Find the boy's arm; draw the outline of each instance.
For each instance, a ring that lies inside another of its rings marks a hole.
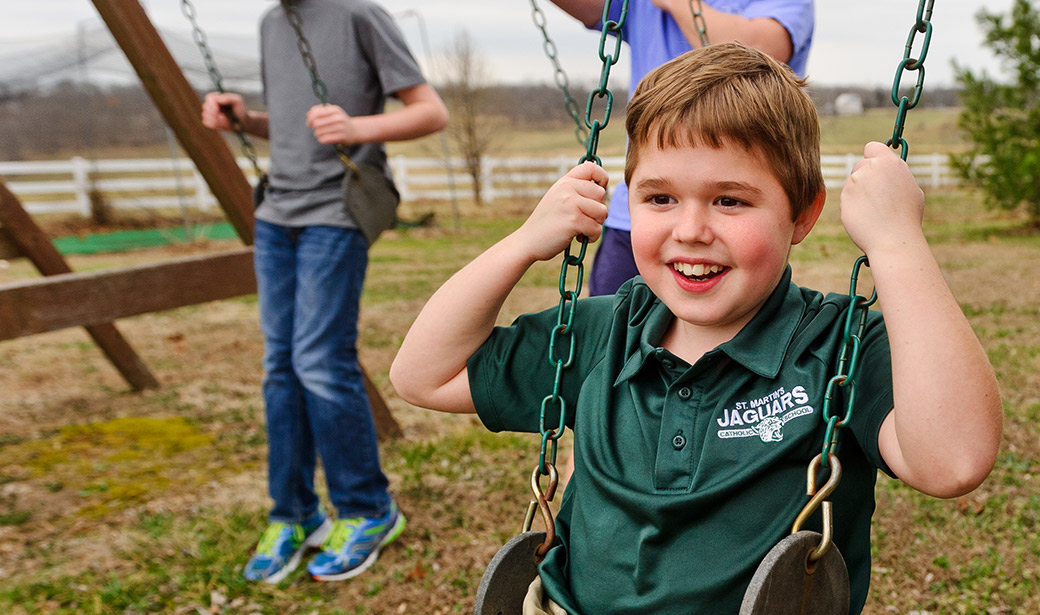
[[[788,62],[794,51],[791,35],[783,25],[774,19],[766,17],[747,18],[739,15],[717,10],[711,7],[708,2],[702,2],[702,13],[711,44],[738,41],[744,44],[761,50],[781,62]],[[652,0],[654,4],[664,11],[670,13],[693,48],[700,47],[699,33],[694,23],[689,0]]]
[[[605,0],[552,0],[555,5],[582,23],[587,27],[591,27],[598,23],[602,17]]]
[[[856,165],[841,194],[841,218],[852,240],[867,254],[889,336],[892,362],[894,407],[883,423],[879,435],[879,450],[892,471],[905,483],[929,495],[948,498],[963,495],[980,485],[993,467],[1001,438],[1003,418],[998,386],[987,356],[947,285],[921,229],[924,197],[907,166],[888,146],[872,142],[865,147],[865,158]]]
[[[268,114],[261,112],[249,111],[246,106],[241,95],[235,93],[209,92],[204,98],[201,112],[203,125],[212,129],[228,131],[233,129],[229,116],[224,110],[228,109],[240,120],[244,132],[263,139],[269,138]]]
[[[432,296],[413,323],[391,367],[390,378],[397,392],[405,401],[422,407],[449,412],[474,412],[474,407],[468,380],[467,361],[490,335],[505,299],[530,266],[540,260],[549,260],[561,253],[576,235],[584,235],[593,241],[598,239],[608,209],[603,203],[608,176],[602,168],[592,163],[585,163],[574,168],[551,187],[529,218],[521,227],[486,251],[453,276]]]
[[[307,125],[314,130],[315,136],[320,143],[351,145],[361,143],[400,141],[418,138],[438,131],[444,128],[448,120],[448,111],[441,98],[427,82],[395,92],[404,105],[401,109],[375,115],[352,117],[336,104],[316,105],[309,110],[306,117]]]

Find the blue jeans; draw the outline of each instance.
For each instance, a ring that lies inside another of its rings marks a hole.
[[[619,287],[630,279],[639,274],[635,264],[632,248],[630,232],[609,227],[604,227],[599,247],[595,255],[589,280],[589,296],[609,295],[615,294]]]
[[[356,347],[359,304],[367,263],[367,242],[358,230],[324,226],[289,228],[257,220],[255,236],[255,268],[257,277],[260,321],[265,343],[263,392],[267,417],[269,493],[274,502],[270,520],[300,524],[319,511],[319,499],[314,489],[316,458],[320,457],[325,473],[330,499],[340,518],[381,516],[389,509],[388,481],[381,470],[375,429],[358,361]]]

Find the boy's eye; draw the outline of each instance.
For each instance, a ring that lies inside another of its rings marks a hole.
[[[747,205],[747,203],[738,199],[730,197],[718,197],[714,202],[724,208],[735,208]]]
[[[651,195],[648,199],[648,201],[656,205],[666,205],[676,202],[673,198],[667,195],[663,194],[657,194]]]

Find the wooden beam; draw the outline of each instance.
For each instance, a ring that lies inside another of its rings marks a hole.
[[[127,317],[253,293],[256,287],[252,264],[252,248],[239,248],[216,254],[188,257],[162,263],[142,265],[118,270],[82,273],[69,273],[14,283],[0,287],[0,341],[69,327],[100,324]]]
[[[370,410],[373,417],[376,430],[379,437],[393,439],[403,435],[402,430],[394,418],[381,394],[364,369],[359,363],[370,404]]]
[[[249,246],[253,240],[253,213],[252,190],[224,140],[216,131],[204,127],[201,122],[201,101],[185,77],[137,0],[92,0],[95,6],[117,42],[122,49],[167,123],[204,178],[242,240]]]
[[[10,237],[9,233],[6,228],[0,227],[0,260],[9,260],[24,256],[22,252]]]
[[[115,271],[65,274],[0,286],[0,341],[80,325],[97,323],[215,300],[256,293],[252,248],[241,248],[213,255],[189,257],[163,263],[144,265]],[[381,394],[362,367],[362,372],[373,418],[380,437],[399,437],[402,432]]]
[[[68,273],[71,269],[52,243],[48,235],[39,228],[4,182],[0,179],[0,220],[4,224],[4,236],[17,251],[26,256],[45,277]],[[111,321],[104,321],[86,327],[87,331],[110,361],[134,390],[159,387],[158,381]]]

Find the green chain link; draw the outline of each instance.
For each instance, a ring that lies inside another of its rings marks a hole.
[[[197,21],[196,9],[190,0],[182,0],[181,5],[182,12],[189,21],[192,27],[194,41],[199,49],[208,73],[216,90],[221,93],[225,93],[222,76],[217,66],[205,33]],[[242,121],[236,115],[230,106],[222,106],[221,111],[227,116],[233,131],[238,137],[242,151],[251,164],[257,177],[263,181],[264,173],[260,167],[256,151],[252,143],[246,134]]]
[[[707,31],[707,27],[703,12],[703,5],[702,0],[689,0],[689,6],[695,28],[697,29],[701,49],[710,45]]]
[[[866,256],[860,256],[855,262],[851,278],[849,295],[850,303],[847,313],[842,346],[836,373],[828,382],[822,412],[823,419],[827,425],[821,454],[822,464],[826,468],[829,454],[835,454],[841,427],[847,424],[852,417],[855,405],[857,383],[855,377],[858,364],[861,339],[865,327],[868,310],[877,300],[876,288],[869,299],[859,294],[857,289],[860,269],[864,265],[869,266]],[[842,417],[831,413],[831,407],[837,386],[847,389],[845,396],[845,413]]]
[[[876,288],[869,299],[857,293],[859,273],[862,266],[870,266],[865,254],[856,260],[851,277],[849,296],[850,300],[836,375],[828,382],[822,412],[822,416],[827,425],[821,454],[823,467],[827,466],[828,455],[836,453],[841,428],[852,418],[856,399],[856,369],[858,365],[860,346],[868,310],[877,300]],[[899,145],[902,159],[906,160],[909,146],[902,134],[907,110],[917,106],[923,90],[924,63],[932,32],[931,17],[934,0],[920,0],[915,23],[911,30],[905,47],[904,58],[900,63],[892,89],[892,98],[898,109],[893,136],[885,143],[890,146]],[[912,97],[904,96],[897,100],[899,84],[904,71],[920,71]],[[837,387],[845,388],[845,413],[841,416],[832,413],[830,408]],[[921,54],[916,58],[910,58],[914,40],[918,32],[925,34]]]
[[[598,54],[602,64],[599,85],[589,93],[585,111],[584,122],[590,133],[586,145],[586,154],[581,158],[580,163],[590,161],[602,166],[601,160],[596,154],[601,131],[607,127],[613,106],[613,95],[608,85],[611,68],[619,61],[622,42],[621,30],[627,18],[628,0],[623,0],[621,13],[618,21],[608,20],[609,12],[612,2],[608,0],[604,5],[601,34]],[[602,119],[590,120],[594,103],[597,98],[605,98],[605,106]],[[607,53],[607,41],[608,35],[614,35],[614,47],[611,53]]]
[[[925,76],[925,62],[932,34],[931,16],[934,0],[920,0],[915,23],[911,28],[906,42],[903,59],[899,63],[891,91],[891,99],[898,109],[892,137],[885,143],[891,147],[900,149],[900,156],[905,161],[908,155],[908,143],[902,136],[907,112],[918,104],[923,91],[923,84]],[[919,72],[911,96],[899,96],[899,90],[903,75],[913,71]],[[916,37],[920,33],[924,34],[919,56],[915,58],[911,55]]]
[[[546,28],[547,22],[545,14],[537,4],[536,0],[530,0],[532,11],[532,20],[541,32],[543,36],[543,49],[554,68],[554,80],[563,93],[565,101],[565,108],[568,114],[575,122],[575,135],[579,143],[584,146],[588,139],[588,130],[583,124],[577,102],[570,92],[569,80],[558,58],[556,44],[551,38]]]
[[[552,392],[543,399],[540,411],[540,427],[541,443],[538,470],[543,476],[551,474],[546,464],[555,466],[558,440],[564,432],[567,415],[565,399],[559,394],[564,370],[572,364],[578,342],[572,333],[576,303],[581,291],[584,277],[584,260],[588,245],[588,238],[578,237],[579,248],[577,255],[572,254],[570,245],[565,251],[559,279],[560,298],[557,313],[557,323],[550,336],[547,356],[549,363],[556,368]],[[612,0],[607,0],[604,4],[599,52],[602,65],[599,87],[589,94],[584,121],[590,132],[586,144],[586,153],[578,162],[592,161],[601,166],[601,159],[596,155],[600,131],[607,126],[612,108],[613,97],[607,85],[611,67],[618,62],[621,43],[621,30],[627,17],[628,0],[622,0],[621,16],[617,22],[608,19]],[[606,98],[606,105],[602,119],[589,120],[595,98]],[[559,407],[557,427],[553,428],[547,426],[546,418],[553,407]],[[613,53],[607,54],[607,38],[612,33],[616,38]],[[572,268],[576,271],[573,289],[568,289],[569,272]],[[561,352],[564,338],[570,338],[565,352]]]

